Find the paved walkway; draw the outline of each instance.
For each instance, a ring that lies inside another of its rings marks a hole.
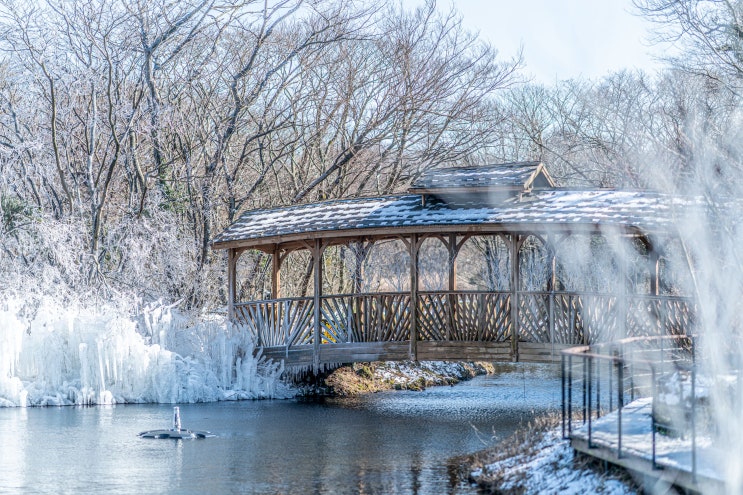
[[[592,421],[590,447],[588,440],[588,423],[571,432],[571,445],[578,451],[590,456],[616,464],[649,477],[654,478],[689,489],[706,493],[716,493],[724,491],[724,452],[715,446],[710,436],[699,434],[696,439],[696,477],[693,472],[692,440],[690,436],[678,438],[656,433],[656,467],[652,462],[652,398],[641,398],[622,408],[622,434],[621,455],[617,456],[619,446],[618,423],[618,415],[617,410],[603,417]]]

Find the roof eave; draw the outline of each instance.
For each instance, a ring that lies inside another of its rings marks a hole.
[[[520,235],[551,233],[576,234],[605,233],[613,232],[622,235],[647,236],[649,231],[637,225],[619,224],[608,224],[592,222],[550,223],[509,223],[440,224],[409,226],[377,227],[307,232],[286,235],[279,235],[213,242],[212,249],[255,249],[270,253],[278,249],[293,250],[306,248],[308,243],[317,239],[329,241],[328,245],[340,245],[357,239],[382,241],[412,234],[442,234],[481,235],[511,233]],[[651,229],[654,234],[664,233],[664,229]]]

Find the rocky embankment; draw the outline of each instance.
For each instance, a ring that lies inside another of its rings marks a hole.
[[[302,393],[306,395],[323,395],[339,397],[349,397],[386,390],[422,390],[431,386],[452,385],[479,375],[492,373],[494,368],[490,363],[457,363],[437,362],[387,362],[357,363],[340,367],[320,379],[314,384],[301,387]]]

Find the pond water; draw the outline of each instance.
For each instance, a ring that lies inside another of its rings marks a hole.
[[[476,493],[475,489],[459,481],[446,462],[453,456],[477,451],[508,435],[521,424],[542,413],[560,408],[560,379],[552,368],[529,365],[504,366],[494,375],[479,377],[452,387],[433,387],[421,392],[396,391],[372,394],[359,399],[252,401],[180,405],[183,428],[212,431],[216,437],[194,440],[145,439],[137,437],[140,431],[171,427],[172,405],[123,405],[90,407],[0,408],[0,493],[128,493],[369,494],[461,494]]]

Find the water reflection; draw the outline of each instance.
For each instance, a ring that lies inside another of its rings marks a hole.
[[[241,493],[256,494],[301,493],[328,494],[345,493],[462,494],[475,493],[472,487],[461,484],[447,462],[450,457],[478,450],[493,439],[505,437],[520,423],[559,404],[559,379],[544,369],[516,369],[498,375],[479,378],[455,387],[437,387],[421,392],[384,392],[353,400],[299,401],[269,401],[181,405],[182,421],[191,428],[212,431],[218,437],[191,441],[149,440],[136,437],[140,431],[169,422],[173,406],[148,405],[81,408],[0,409],[0,434],[4,438],[0,456],[0,492],[153,493]]]

